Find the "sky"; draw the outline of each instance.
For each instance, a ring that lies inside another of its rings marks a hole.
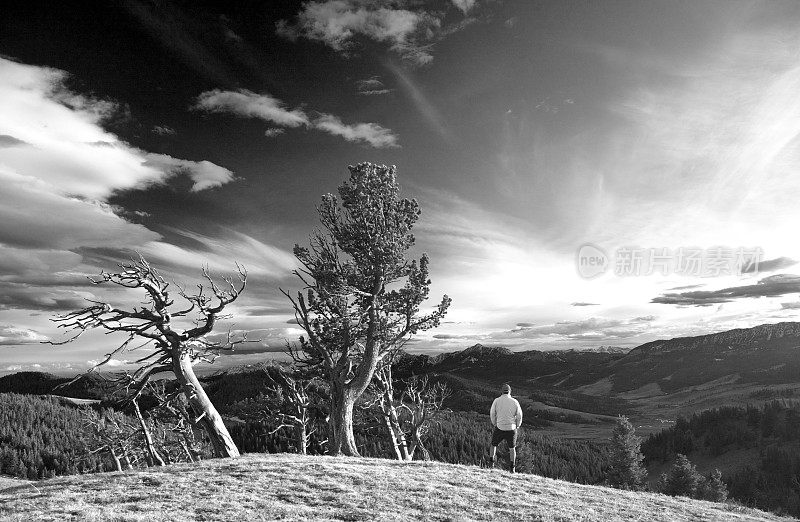
[[[89,368],[123,340],[95,332],[63,346],[45,344],[65,338],[52,319],[96,299],[129,306],[142,300],[136,293],[93,284],[88,278],[142,253],[170,281],[189,287],[198,282],[203,265],[218,277],[234,273],[237,261],[249,271],[248,287],[219,328],[246,333],[252,341],[219,361],[223,366],[257,361],[273,355],[301,334],[282,290],[298,291],[292,247],[305,244],[319,222],[314,207],[348,177],[347,166],[365,161],[396,166],[404,196],[418,199],[422,211],[412,255],[430,254],[432,307],[446,293],[454,300],[444,324],[414,337],[407,349],[426,353],[459,350],[478,343],[520,350],[585,349],[607,346],[631,347],[652,340],[795,320],[800,309],[800,245],[795,228],[800,218],[800,4],[793,1],[700,1],[324,0],[301,2],[184,2],[132,1],[26,2],[4,7],[0,36],[0,372],[26,370],[71,371]],[[125,352],[114,365],[122,367],[139,355]]]

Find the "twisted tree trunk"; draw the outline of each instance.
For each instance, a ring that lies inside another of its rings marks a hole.
[[[121,462],[115,451],[113,447],[113,445],[109,444],[108,446],[108,450],[110,454],[111,455],[115,466],[115,470],[120,472],[123,471],[122,467]]]
[[[303,455],[307,455],[307,443],[308,439],[306,426],[307,422],[305,418],[301,416],[301,422],[295,426],[295,435],[297,440],[298,448],[299,453]]]
[[[422,436],[419,430],[415,429],[413,432],[413,440],[414,450],[418,449],[421,450],[424,461],[430,461],[431,459],[430,453],[422,441]],[[413,457],[413,451],[412,454]]]
[[[411,460],[407,445],[405,434],[402,430],[399,417],[393,401],[393,388],[384,384],[384,389],[381,403],[381,407],[385,421],[387,426],[397,459],[402,461]]]
[[[193,370],[190,358],[185,352],[178,347],[173,349],[173,370],[183,390],[191,409],[195,416],[196,422],[200,424],[210,439],[216,457],[238,457],[240,454],[228,431],[221,417],[203,389]]]
[[[134,398],[132,402],[136,416],[140,424],[142,430],[149,463],[154,466],[164,466],[165,462],[164,461],[155,448],[150,431],[142,415],[138,404],[138,400]]]
[[[133,464],[128,454],[127,448],[123,445],[121,445],[121,449],[122,455],[121,463],[125,464],[124,470],[129,470],[133,469]]]
[[[360,456],[356,446],[353,430],[353,414],[355,399],[352,394],[341,385],[335,384],[331,388],[330,407],[329,430],[329,454],[334,455]]]

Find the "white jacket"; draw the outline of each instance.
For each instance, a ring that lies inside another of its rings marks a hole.
[[[522,424],[522,411],[519,402],[508,394],[505,393],[495,399],[490,410],[490,418],[493,425],[499,429],[506,431],[514,430]]]

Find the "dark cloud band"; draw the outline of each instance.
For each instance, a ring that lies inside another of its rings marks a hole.
[[[739,299],[765,297],[773,297],[800,292],[800,276],[788,274],[778,274],[760,279],[757,284],[739,286],[707,291],[693,291],[677,293],[666,293],[651,300],[652,303],[682,306],[707,306],[729,302]]]

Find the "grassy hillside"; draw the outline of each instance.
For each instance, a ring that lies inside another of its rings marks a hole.
[[[584,520],[625,520],[676,521],[680,520],[767,521],[784,520],[774,515],[729,505],[581,485],[529,475],[512,475],[503,471],[438,463],[403,463],[378,459],[355,459],[276,454],[270,455],[250,455],[234,460],[209,460],[197,465],[176,465],[147,471],[98,474],[58,478],[0,491],[0,520],[265,520],[284,519],[307,520]]]
[[[0,490],[9,488],[30,483],[30,481],[9,477],[0,474]]]

